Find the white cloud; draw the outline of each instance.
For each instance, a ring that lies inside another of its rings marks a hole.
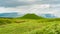
[[[46,4],[39,4],[41,5],[37,4],[34,4],[34,5],[22,6],[17,7],[13,8],[8,8],[0,7],[0,13],[3,12],[1,13],[8,12],[16,12],[14,11],[21,13],[19,12],[24,13],[33,13],[40,12],[38,13],[42,12],[46,12],[42,10],[44,10],[50,7],[50,5]]]
[[[17,8],[8,8],[0,7],[0,13],[4,13],[13,12],[17,12],[16,9]]]
[[[13,12],[18,12],[19,14],[22,13],[22,14],[29,13],[42,14],[48,14],[46,13],[50,14],[53,14],[58,17],[60,17],[60,9],[59,11],[60,7],[59,9],[55,7],[59,7],[59,5],[55,5],[43,4],[33,4],[33,5],[21,6],[16,7],[12,8],[8,8],[0,7],[0,13]]]
[[[20,8],[18,7],[16,8],[19,12],[24,13],[45,13],[43,12],[47,11],[47,9],[51,6],[48,4],[39,4],[41,5],[37,4],[33,4],[35,5],[24,6],[20,6]]]

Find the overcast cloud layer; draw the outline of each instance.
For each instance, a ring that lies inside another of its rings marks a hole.
[[[0,13],[12,12],[16,12],[24,14],[25,13],[30,13],[43,14],[48,14],[48,13],[56,15],[58,17],[60,17],[60,0],[0,0]]]

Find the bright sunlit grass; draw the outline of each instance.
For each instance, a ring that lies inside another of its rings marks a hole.
[[[59,26],[60,28],[60,22],[59,24],[60,21],[50,21],[52,22],[48,21],[44,21],[44,19],[35,20],[33,19],[21,19],[18,21],[23,21],[25,22],[15,23],[5,24],[4,26],[4,24],[0,26],[0,34],[55,34],[60,33],[60,31],[58,30],[60,30]],[[13,21],[15,21],[14,19]],[[16,18],[16,20],[17,20],[17,19]]]

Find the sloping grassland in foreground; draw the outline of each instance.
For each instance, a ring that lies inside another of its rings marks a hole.
[[[0,34],[60,34],[60,19],[59,18],[53,19],[22,19],[10,18],[0,18]]]

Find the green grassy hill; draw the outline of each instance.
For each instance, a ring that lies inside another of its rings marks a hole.
[[[22,15],[21,19],[42,19],[44,17],[40,17],[35,14],[27,14],[23,16]]]

